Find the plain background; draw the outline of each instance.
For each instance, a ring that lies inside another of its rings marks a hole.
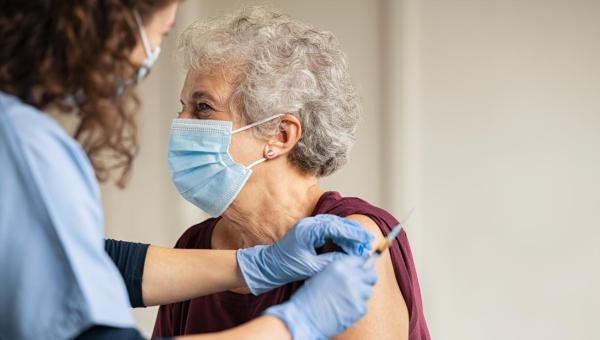
[[[364,111],[355,148],[346,167],[321,183],[325,188],[360,197],[389,210],[399,219],[414,206],[416,210],[407,226],[422,287],[426,316],[434,339],[599,339],[600,331],[595,325],[600,305],[600,270],[600,197],[600,0],[385,0],[373,1],[292,0],[267,2],[292,16],[334,32],[347,52],[354,81],[363,100]],[[179,109],[178,97],[184,74],[174,57],[176,35],[192,21],[218,15],[255,2],[187,0],[180,8],[175,31],[165,41],[161,58],[140,90],[143,104],[139,118],[142,148],[130,186],[123,192],[111,186],[103,186],[107,236],[171,246],[186,228],[204,219],[205,215],[179,197],[169,179],[166,164],[166,147],[170,123]],[[140,327],[149,335],[153,325],[156,307],[134,311]]]

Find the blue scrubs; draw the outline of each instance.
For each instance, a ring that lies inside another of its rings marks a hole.
[[[17,98],[0,91],[0,339],[65,339],[74,337],[93,325],[127,328],[134,326],[127,293],[121,275],[104,249],[103,217],[99,189],[91,164],[79,144],[66,133],[52,118],[36,109],[23,103]]]

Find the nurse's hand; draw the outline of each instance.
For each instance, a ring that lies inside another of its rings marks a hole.
[[[377,280],[376,274],[373,265],[363,269],[365,259],[359,257],[343,255],[343,258],[329,265],[325,270],[306,281],[302,287],[292,296],[288,302],[268,308],[265,313],[279,318],[285,323],[294,339],[326,339],[340,333],[352,325],[366,314],[368,300],[371,296],[373,287]]]
[[[335,252],[318,255],[315,249],[324,245],[329,238],[347,254],[362,257],[368,256],[373,237],[358,222],[332,215],[318,215],[313,217],[306,218],[297,223],[284,237],[273,245],[267,246],[262,245],[238,250],[237,255],[238,264],[247,285],[251,292],[257,295],[291,282],[305,279],[311,277],[322,270],[333,261],[342,257],[343,253]]]

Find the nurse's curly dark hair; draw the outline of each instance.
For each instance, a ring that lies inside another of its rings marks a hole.
[[[128,58],[137,43],[138,28],[132,13],[135,8],[146,22],[156,11],[177,0],[0,0],[0,90],[16,96],[26,103],[42,110],[58,109],[61,113],[78,115],[78,125],[73,135],[81,144],[88,156],[100,181],[109,180],[112,169],[120,171],[117,185],[124,187],[130,173],[133,160],[138,150],[136,115],[138,100],[130,85],[125,86],[122,92],[117,90],[125,77],[136,70]]]

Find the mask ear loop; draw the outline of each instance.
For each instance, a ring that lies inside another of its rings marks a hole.
[[[146,77],[149,72],[151,67],[157,59],[159,55],[161,50],[159,46],[152,50],[149,40],[144,28],[142,19],[137,9],[133,9],[133,15],[135,19],[137,24],[140,37],[142,41],[143,48],[146,55],[143,65],[139,68],[136,75],[132,82],[135,83],[139,83]]]
[[[250,169],[251,169],[257,165],[262,163],[266,161],[268,159],[264,158],[262,158],[252,163],[245,168]]]
[[[245,131],[252,128],[283,116],[285,115],[283,114],[278,114],[273,116],[272,116],[254,123],[250,124],[246,126],[232,131],[231,134],[233,134]],[[266,161],[268,159],[263,157],[247,166],[246,167],[247,169],[251,169],[257,165],[262,163]]]
[[[284,115],[285,114],[278,114],[267,118],[251,124],[237,129],[232,131],[232,135],[233,134],[245,131],[252,128],[270,121],[280,117]]]
[[[134,8],[133,13],[134,17],[138,26],[138,28],[142,42],[143,47],[147,57],[151,57],[152,56],[152,52],[151,50],[149,41],[144,29],[142,20],[140,15],[136,8],[135,10]]]

